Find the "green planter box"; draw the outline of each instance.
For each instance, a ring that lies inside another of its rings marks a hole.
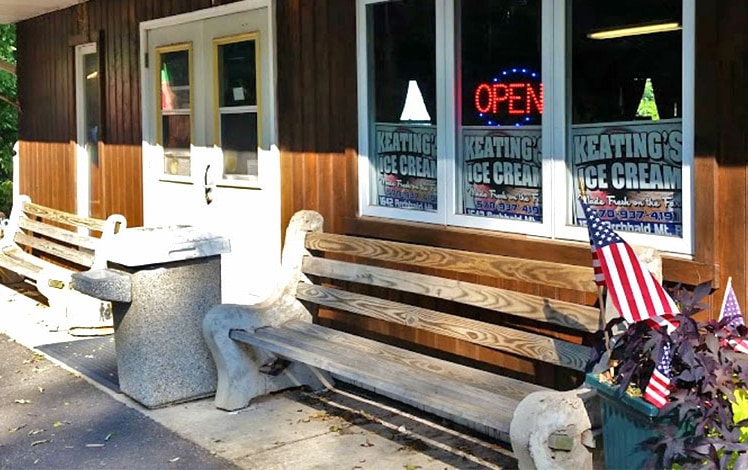
[[[639,448],[639,443],[651,437],[658,436],[652,425],[657,421],[659,410],[642,399],[631,397],[625,394],[621,396],[617,396],[617,390],[605,383],[599,381],[595,375],[589,374],[586,377],[586,384],[597,390],[600,398],[603,433],[603,444],[605,464],[607,470],[622,469],[641,469],[651,453]]]

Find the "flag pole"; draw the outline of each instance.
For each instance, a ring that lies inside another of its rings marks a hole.
[[[603,286],[597,285],[598,300],[599,306],[600,317],[599,318],[599,325],[601,329],[605,329],[605,312],[604,295]],[[586,200],[586,192],[583,181],[580,177],[579,179],[579,186],[580,196]],[[606,349],[608,339],[606,333]]]

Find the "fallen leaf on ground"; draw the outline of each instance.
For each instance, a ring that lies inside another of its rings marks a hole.
[[[14,428],[11,428],[7,431],[10,433],[16,432],[26,427],[27,425],[28,424],[23,424]]]
[[[44,430],[46,429],[33,429],[28,432],[28,436],[36,435],[41,433],[46,431]]]
[[[180,460],[180,457],[176,457],[174,458],[169,460],[170,463],[174,463]]]
[[[16,399],[13,401],[17,404],[30,404],[31,402],[30,400],[26,399]]]
[[[107,435],[104,440],[107,441],[109,441],[114,435],[114,433],[111,433],[107,434]]]
[[[49,439],[42,439],[44,440],[40,440],[32,442],[31,447],[51,442],[51,440]]]

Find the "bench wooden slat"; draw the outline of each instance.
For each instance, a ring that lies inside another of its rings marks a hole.
[[[600,327],[600,314],[597,308],[497,288],[439,277],[329,259],[310,257],[304,257],[302,271],[307,274],[333,279],[392,289],[456,302],[499,312],[507,313],[538,321],[548,322],[585,332],[596,332]]]
[[[488,276],[592,293],[598,293],[592,269],[586,266],[562,265],[555,263],[509,257],[434,247],[425,247],[406,243],[386,241],[319,232],[309,232],[306,236],[305,245],[307,249],[341,254],[421,267],[435,268],[464,273]]]
[[[24,204],[23,211],[31,216],[35,216],[43,218],[47,222],[52,221],[74,227],[84,227],[96,231],[103,231],[106,221],[99,219],[87,217],[83,217],[73,214],[55,209],[29,202]]]
[[[97,242],[97,240],[87,235],[83,235],[37,221],[32,219],[24,218],[19,218],[19,224],[20,228],[25,229],[44,236],[60,241],[91,250],[95,250]]]
[[[21,233],[17,233],[14,238],[15,242],[21,245],[29,247],[60,258],[64,259],[85,267],[90,267],[93,263],[95,256],[91,253],[76,250],[41,238],[37,238]]]
[[[416,362],[432,364],[434,370],[415,368],[378,353],[384,345],[359,337],[349,338],[344,345],[306,333],[311,329],[325,328],[309,323],[288,328],[261,328],[251,333],[235,329],[230,333],[233,339],[263,348],[286,358],[302,362],[328,371],[356,382],[372,386],[376,391],[457,421],[465,420],[482,425],[494,430],[493,435],[508,439],[509,425],[518,401],[478,389],[440,374],[441,360],[422,355],[415,360],[416,352],[412,356]],[[486,412],[485,403],[491,403],[491,413]],[[335,332],[343,337],[347,333]],[[356,349],[351,344],[359,344]]]
[[[38,273],[42,271],[42,266],[34,259],[28,259],[32,257],[16,247],[5,247],[0,254],[0,266],[21,276],[31,279],[36,280]]]
[[[385,360],[402,364],[445,376],[461,383],[510,398],[519,402],[531,392],[549,390],[542,386],[455,363],[390,345],[378,341],[316,325],[309,327],[310,323],[297,321],[284,323],[283,328],[288,328],[314,337],[322,341],[338,344],[344,348],[348,347],[352,349],[365,349],[368,355],[381,357]]]
[[[304,283],[299,283],[297,289],[297,297],[323,306],[412,327],[467,341],[494,349],[539,360],[583,372],[590,355],[590,348],[557,339],[478,321],[427,309],[337,289]]]

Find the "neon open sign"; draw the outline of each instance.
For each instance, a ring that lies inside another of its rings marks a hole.
[[[543,112],[543,85],[540,79],[540,75],[525,68],[504,70],[489,82],[480,83],[475,90],[475,108],[481,118],[489,125],[496,126],[509,125],[520,126],[524,124],[539,124],[539,119]]]

